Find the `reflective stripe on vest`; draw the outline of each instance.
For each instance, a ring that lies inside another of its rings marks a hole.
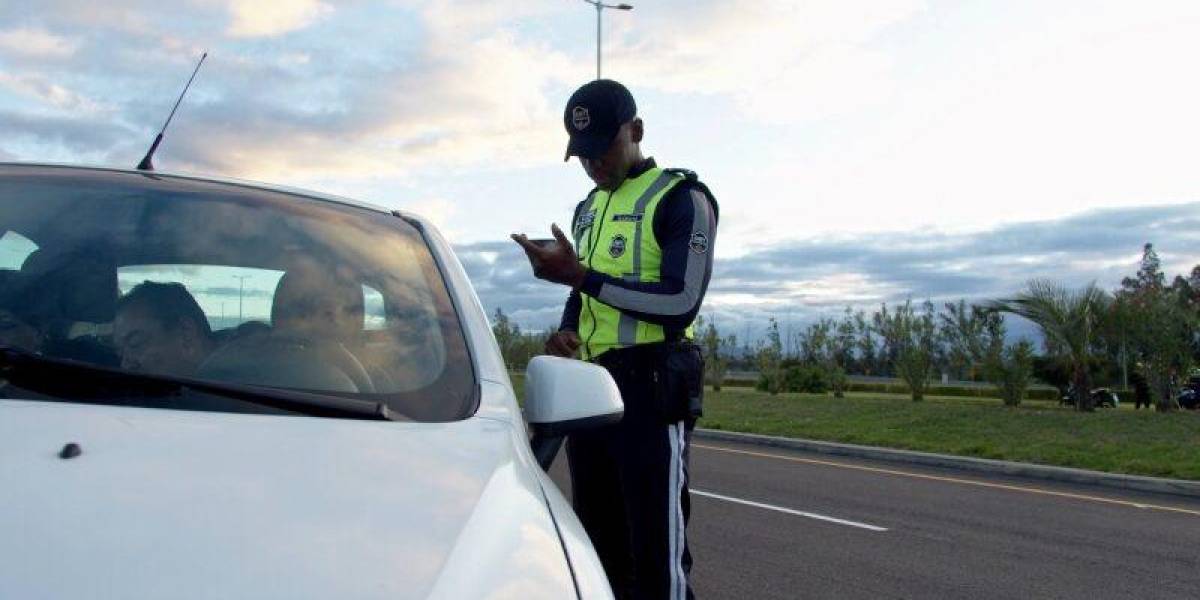
[[[661,200],[684,177],[653,168],[635,178],[625,181],[615,193],[597,190],[585,201],[573,226],[577,251],[583,264],[592,270],[632,282],[656,282],[660,280],[661,250],[652,228],[655,212]],[[584,294],[579,323],[579,334],[583,342],[582,355],[585,360],[590,360],[610,349],[666,340],[663,327],[639,320]],[[692,334],[690,326],[684,334],[690,338]]]

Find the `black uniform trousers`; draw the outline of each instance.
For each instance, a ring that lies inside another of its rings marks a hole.
[[[571,434],[566,445],[571,477],[573,505],[598,554],[617,599],[654,600],[682,600],[695,598],[688,580],[692,561],[685,534],[690,508],[688,488],[688,448],[693,420],[668,421],[655,400],[658,389],[653,360],[643,356],[624,361],[605,360],[620,353],[613,350],[595,360],[610,371],[620,390],[625,405],[624,416],[619,423]]]

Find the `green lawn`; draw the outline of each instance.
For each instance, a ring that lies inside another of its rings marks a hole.
[[[877,446],[1099,470],[1111,472],[1200,480],[1200,411],[1163,414],[1145,410],[1137,411],[1124,402],[1119,410],[1103,409],[1086,415],[1052,402],[1033,401],[1008,409],[998,399],[931,396],[916,404],[902,394],[850,393],[843,399],[814,394],[781,394],[773,397],[749,388],[726,388],[721,393],[706,389],[705,416],[698,425],[705,428]],[[514,373],[513,381],[521,395],[522,377]]]
[[[727,388],[721,392],[707,391],[701,427],[736,431],[1074,467],[1113,472],[1200,480],[1200,412],[1161,414],[1125,406],[1084,414],[1046,402],[1029,402],[1016,409],[1003,406],[999,400],[931,397],[918,404],[901,395],[850,393],[843,399],[811,394],[782,394],[773,397],[750,389]]]

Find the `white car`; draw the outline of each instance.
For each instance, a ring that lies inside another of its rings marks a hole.
[[[2,164],[0,168],[0,598],[612,598],[604,572],[576,516],[536,459],[525,422],[533,423],[543,462],[553,456],[555,435],[622,415],[619,393],[605,370],[582,362],[539,356],[528,368],[524,419],[484,312],[449,245],[420,217],[306,192],[240,182],[148,172],[46,165]]]

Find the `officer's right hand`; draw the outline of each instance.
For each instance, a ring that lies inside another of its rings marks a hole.
[[[582,342],[576,332],[568,330],[554,332],[545,343],[545,352],[550,355],[568,358],[573,358]]]
[[[532,241],[524,234],[512,234],[510,237],[523,248],[531,264],[535,277],[551,282],[570,286],[578,290],[585,280],[588,271],[580,262],[571,242],[556,224],[552,224],[551,231],[557,243],[543,247]]]

